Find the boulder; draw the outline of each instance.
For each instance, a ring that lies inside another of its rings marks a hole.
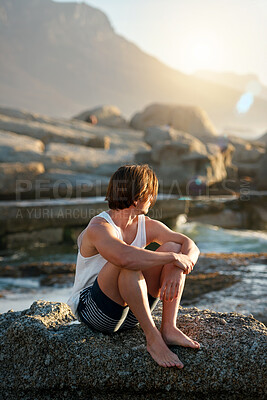
[[[254,143],[248,140],[233,136],[228,136],[228,140],[234,147],[233,158],[232,160],[234,164],[238,165],[239,163],[243,163],[250,164],[257,163],[265,153],[265,146],[262,145],[258,143]]]
[[[51,143],[46,146],[46,151],[44,155],[43,160],[46,170],[56,169],[76,171],[76,172],[91,173],[109,176],[122,164],[133,161],[133,153],[129,152],[128,149],[111,149],[107,150],[99,149],[94,149],[89,147],[67,144]]]
[[[224,210],[218,213],[204,214],[198,216],[188,217],[188,222],[192,222],[192,221],[205,224],[208,224],[221,227],[227,229],[242,229],[243,227],[243,216],[241,212],[235,211],[228,209],[224,209]]]
[[[77,132],[77,131],[68,127],[56,126],[51,124],[34,121],[31,121],[0,115],[0,129],[11,132],[32,137],[41,141],[46,144],[52,142],[69,143],[93,147],[108,148],[110,143],[108,136],[98,136],[90,132],[81,131]]]
[[[227,177],[236,178],[236,170],[231,161],[232,155],[234,148],[231,144],[222,147],[214,143],[204,143],[192,135],[186,132],[178,131],[172,128],[164,126],[146,128],[144,139],[152,148],[150,152],[137,153],[135,158],[137,162],[149,162],[154,168],[160,180],[161,186],[164,190],[169,189],[178,192],[186,187],[187,193],[198,194],[205,193],[206,188],[215,183],[220,182]]]
[[[180,308],[177,326],[201,343],[200,351],[188,348],[176,347],[171,348],[185,364],[183,370],[159,367],[146,350],[144,335],[140,327],[112,335],[108,335],[93,331],[84,325],[74,323],[74,318],[68,306],[63,303],[54,303],[38,300],[29,309],[19,312],[8,312],[0,316],[1,379],[0,383],[1,391],[10,400],[31,398],[38,399],[80,399],[88,399],[88,393],[93,399],[130,398],[144,399],[167,398],[184,399],[214,398],[218,397],[230,399],[261,399],[267,394],[265,382],[266,370],[265,356],[266,352],[266,327],[251,316],[247,317],[234,313],[222,313],[205,310],[201,311],[196,308]],[[157,308],[154,317],[156,325],[160,325],[161,306]]]
[[[143,130],[150,126],[168,125],[174,128],[174,129],[186,132],[198,138],[203,138],[212,137],[217,134],[216,130],[205,111],[199,107],[180,105],[156,104],[151,104],[145,108],[145,110],[134,115],[129,125],[136,129]]]
[[[50,169],[39,176],[39,181],[43,183],[38,189],[36,186],[36,194],[35,198],[40,198],[44,197],[49,198],[69,198],[76,197],[78,198],[88,196],[105,196],[110,178],[93,174],[79,173],[67,170],[54,169]]]
[[[29,163],[0,163],[0,197],[5,196],[16,195],[20,198],[21,191],[25,190],[25,183],[28,183],[27,186],[29,190],[29,182],[30,184],[30,189],[32,192],[32,182],[44,172],[44,167],[42,163],[36,162],[31,162]],[[24,184],[24,189],[22,183],[22,181]]]
[[[115,106],[110,105],[108,106],[102,106],[87,110],[73,117],[73,119],[76,119],[88,122],[91,115],[94,115],[97,119],[97,124],[104,126],[115,128],[127,128],[128,124],[125,118],[121,116],[121,111]]]
[[[6,235],[5,240],[5,247],[8,249],[16,249],[22,247],[29,247],[29,244],[45,244],[49,245],[53,244],[62,243],[63,241],[63,228],[49,228],[47,229],[37,230],[29,232],[19,232]]]
[[[4,131],[0,131],[0,162],[3,163],[17,163],[15,162],[27,163],[30,161],[36,161],[40,162],[42,159],[44,148],[45,147],[43,142],[39,140],[31,138],[27,136]]]

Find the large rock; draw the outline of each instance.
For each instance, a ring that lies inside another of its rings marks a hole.
[[[204,138],[211,137],[217,134],[215,128],[204,110],[198,107],[179,105],[157,104],[151,104],[145,108],[145,110],[134,115],[130,123],[131,126],[136,129],[143,130],[150,126],[169,125],[175,129],[190,133],[190,134],[199,138]]]
[[[38,177],[45,172],[44,167],[42,163],[34,162],[28,163],[0,163],[0,196],[8,196],[17,194],[18,198],[20,198],[21,191],[25,191],[25,183],[28,189],[32,192],[32,182]]]
[[[265,355],[266,351],[266,327],[252,317],[247,317],[233,313],[218,313],[207,310],[201,311],[196,308],[180,309],[178,325],[184,332],[200,342],[202,347],[199,351],[175,346],[172,350],[179,355],[185,366],[183,370],[159,367],[146,351],[144,335],[140,327],[112,335],[106,335],[91,330],[82,324],[72,324],[74,319],[68,306],[63,303],[51,303],[43,301],[37,301],[27,310],[20,312],[9,312],[0,316],[1,376],[0,384],[2,393],[11,400],[26,399],[78,399],[88,399],[88,395],[95,399],[133,398],[142,399],[168,398],[183,399],[216,398],[220,396],[227,399],[263,399],[266,393],[265,379],[266,373]],[[158,327],[160,323],[160,306],[153,316]]]
[[[42,185],[39,190],[39,194],[38,198],[44,197],[49,198],[69,198],[76,197],[78,198],[88,196],[104,196],[106,193],[109,181],[109,177],[101,176],[95,174],[79,173],[67,170],[52,169],[45,172],[39,176]]]
[[[41,161],[44,149],[44,144],[41,140],[34,139],[24,135],[20,135],[13,133],[0,131],[0,162],[5,163],[13,163],[18,162],[27,163],[30,161]]]
[[[46,170],[55,169],[68,170],[86,173],[98,173],[109,176],[123,163],[132,162],[134,155],[126,149],[109,149],[111,150],[94,149],[89,147],[67,144],[51,143],[46,146],[46,151],[44,155],[44,163]]]
[[[73,119],[76,119],[81,120],[86,122],[90,119],[88,118],[92,115],[95,115],[97,118],[97,123],[100,125],[116,128],[127,128],[128,124],[125,118],[121,116],[121,111],[115,106],[110,105],[108,106],[103,106],[94,108],[83,112],[78,115],[73,117]]]
[[[63,232],[64,234],[63,228],[49,228],[47,229],[39,230],[28,232],[19,232],[6,235],[5,240],[5,247],[8,249],[16,249],[22,247],[28,247],[29,243],[34,244],[40,244],[52,245],[63,242]]]
[[[262,157],[265,153],[265,146],[261,144],[256,142],[252,142],[244,139],[233,136],[228,136],[228,140],[234,147],[233,159],[233,163],[237,164],[241,163],[245,163],[250,164],[257,163]]]
[[[186,189],[188,193],[195,189],[199,192],[198,194],[205,192],[205,188],[215,183],[220,182],[227,177],[236,177],[236,171],[231,161],[234,148],[231,144],[221,147],[214,143],[209,143],[205,144],[191,134],[173,129],[169,127],[160,126],[147,128],[144,137],[146,142],[152,147],[150,152],[143,152],[136,155],[136,161],[141,162],[148,162],[154,167],[160,180],[161,187],[177,191]],[[194,185],[196,188],[192,189]]]
[[[46,144],[52,142],[69,143],[87,146],[105,148],[109,148],[109,138],[106,136],[99,137],[92,133],[83,131],[77,131],[68,127],[56,126],[51,124],[34,121],[28,121],[23,119],[13,118],[6,116],[0,115],[0,129],[7,131],[29,136],[40,140]]]

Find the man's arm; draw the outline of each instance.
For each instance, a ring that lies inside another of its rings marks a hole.
[[[179,261],[181,255],[171,252],[154,252],[129,245],[117,238],[113,228],[110,224],[105,222],[101,223],[91,223],[85,232],[85,240],[89,243],[94,246],[97,250],[106,260],[119,267],[134,270],[145,270],[154,266],[164,265],[170,263],[175,263],[180,268],[185,271],[192,266],[190,260],[182,264]]]
[[[181,252],[189,257],[195,266],[198,259],[200,252],[194,241],[185,235],[173,231],[166,226],[166,225],[159,221],[151,219],[148,217],[146,217],[146,224],[147,240],[148,244],[152,242],[155,242],[161,245],[162,244],[168,242],[173,242],[181,244]]]

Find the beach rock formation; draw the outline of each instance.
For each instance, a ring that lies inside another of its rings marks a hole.
[[[238,169],[238,174],[240,178],[247,176],[247,177],[254,178],[258,181],[260,173],[262,162],[266,153],[266,147],[263,143],[250,141],[230,135],[228,138],[228,143],[231,143],[234,147],[233,157],[232,159],[233,163]],[[265,162],[265,171],[267,166]],[[265,184],[265,188],[267,188],[267,184]]]
[[[74,119],[81,120],[87,122],[88,122],[88,118],[93,115],[97,118],[97,124],[100,125],[115,128],[128,128],[128,124],[126,120],[121,114],[121,112],[118,107],[110,105],[108,106],[103,106],[94,108],[83,112],[72,118]]]
[[[19,135],[15,133],[10,132],[0,131],[0,162],[3,163],[17,163],[15,162],[27,163],[30,161],[36,162],[41,162],[45,147],[43,142],[25,135]]]
[[[7,196],[12,195],[16,193],[19,199],[21,194],[25,189],[25,183],[34,182],[36,178],[45,172],[45,169],[43,164],[39,162],[34,162],[24,163],[16,162],[14,163],[0,163],[0,193]],[[33,195],[32,190],[31,193]]]
[[[156,104],[151,104],[144,109],[144,111],[138,113],[133,116],[130,122],[130,126],[136,129],[144,130],[150,126],[154,126],[167,125],[173,127],[174,129],[186,132],[200,139],[211,137],[217,134],[216,130],[205,111],[199,107],[180,105]]]
[[[117,167],[124,163],[133,161],[135,152],[146,151],[149,147],[143,140],[143,133],[129,129],[117,129],[101,126],[92,126],[82,121],[57,119],[28,112],[1,107],[0,112],[0,173],[7,173],[6,178],[1,181],[0,195],[1,199],[16,199],[72,197],[101,195],[105,194],[108,179]],[[33,168],[32,162],[42,164],[42,168]],[[5,185],[8,177],[8,185]]]
[[[80,131],[79,134],[73,129],[66,127],[51,125],[47,123],[43,124],[42,122],[34,121],[29,121],[22,119],[9,117],[0,115],[0,129],[6,131],[29,136],[41,140],[45,145],[52,142],[63,143],[69,143],[79,145],[88,146],[92,147],[109,148],[109,141],[108,137],[98,137],[94,134],[89,132]]]
[[[214,143],[204,143],[192,135],[186,132],[176,130],[168,126],[154,126],[146,129],[144,139],[151,147],[151,151],[138,153],[136,156],[136,161],[148,162],[152,165],[159,177],[163,188],[166,189],[173,188],[175,192],[186,188],[187,194],[202,194],[208,186],[221,181],[230,175],[232,178],[236,178],[236,169],[232,164],[232,155],[234,148],[231,144],[221,147]]]
[[[82,324],[76,324],[68,306],[63,303],[52,303],[39,300],[28,309],[21,312],[8,312],[0,316],[1,377],[0,384],[1,391],[10,400],[32,398],[37,400],[58,398],[65,399],[88,399],[88,394],[95,399],[127,398],[148,399],[168,399],[175,398],[184,399],[215,398],[219,396],[229,399],[261,399],[266,395],[265,377],[267,372],[265,360],[267,328],[253,317],[234,313],[219,313],[208,310],[201,311],[196,308],[180,308],[177,326],[201,343],[201,350],[178,347],[172,347],[184,364],[184,370],[159,367],[146,351],[144,335],[140,327],[112,335],[106,335],[91,330]],[[154,320],[159,327],[161,311],[160,306],[155,312]]]

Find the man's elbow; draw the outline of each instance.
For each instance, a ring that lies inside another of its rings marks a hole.
[[[134,262],[133,257],[129,254],[129,250],[128,252],[127,249],[124,251],[123,251],[116,255],[115,265],[119,267],[119,268],[123,268],[132,269],[132,264],[134,264]]]

